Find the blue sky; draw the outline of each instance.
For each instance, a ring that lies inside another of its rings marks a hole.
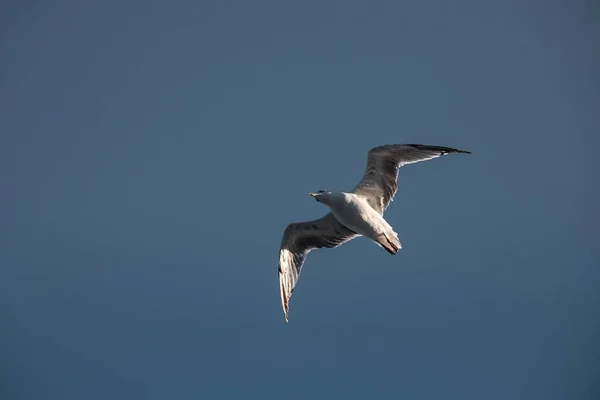
[[[372,1],[84,1],[5,1],[0,8],[0,356],[0,392],[5,399],[127,399],[276,397],[301,398],[316,394],[348,398],[591,399],[598,395],[600,287],[596,150],[599,144],[600,58],[597,48],[599,8],[590,2]],[[335,249],[311,252],[291,302],[289,324],[283,322],[276,270],[281,234],[288,223],[316,218],[328,211],[306,194],[316,189],[350,190],[362,176],[368,149],[379,144],[414,142],[463,148],[473,152],[409,166],[400,170],[398,195],[385,215],[405,246],[394,258],[363,238]]]

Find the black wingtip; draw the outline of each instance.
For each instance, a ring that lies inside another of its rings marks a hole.
[[[455,153],[460,153],[471,154],[471,152],[469,151],[457,149],[449,147],[419,144],[406,144],[409,146],[426,150],[438,151],[444,153],[442,154]]]

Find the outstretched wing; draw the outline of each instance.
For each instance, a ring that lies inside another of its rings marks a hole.
[[[393,198],[397,191],[397,177],[399,168],[404,165],[432,159],[451,153],[469,153],[471,152],[447,147],[423,145],[421,144],[396,144],[394,145],[386,145],[373,148],[368,152],[367,166],[364,176],[358,185],[354,188],[353,193],[364,195],[367,199],[370,205],[382,215]]]
[[[336,219],[334,215],[330,212],[322,218],[311,221],[289,224],[284,232],[281,244],[279,258],[279,272],[280,290],[282,305],[286,321],[288,321],[289,300],[292,294],[299,277],[304,262],[307,255],[311,250],[319,248],[334,248],[354,238],[359,235],[344,226]]]

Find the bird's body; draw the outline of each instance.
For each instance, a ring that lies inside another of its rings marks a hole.
[[[366,169],[362,179],[352,192],[330,192],[322,190],[316,193],[309,193],[318,201],[328,206],[332,211],[318,220],[289,224],[285,230],[281,244],[279,259],[279,275],[281,299],[286,322],[288,318],[289,300],[296,285],[307,254],[313,249],[322,248],[334,248],[356,237],[364,236],[374,241],[392,255],[396,254],[401,247],[397,234],[383,216],[384,211],[392,200],[397,190],[397,179],[398,169],[404,165],[434,158],[451,153],[469,153],[471,152],[446,147],[415,144],[383,145],[373,148],[368,153]]]
[[[383,216],[370,206],[365,196],[352,193],[338,192],[321,195],[320,201],[328,206],[337,220],[348,229],[362,236],[369,238],[379,245],[387,249],[391,246],[396,245],[397,249],[389,251],[395,253],[401,246],[398,240],[396,233]],[[393,241],[394,245],[388,245],[388,241]]]

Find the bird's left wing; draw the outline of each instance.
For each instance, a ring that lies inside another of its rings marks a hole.
[[[362,179],[354,189],[353,193],[365,196],[370,205],[377,211],[382,214],[392,200],[397,191],[397,178],[399,168],[405,165],[436,158],[451,153],[465,153],[469,154],[471,152],[448,147],[417,144],[395,144],[391,145],[385,145],[373,148],[368,152],[366,169]]]
[[[311,250],[319,248],[334,248],[358,236],[359,235],[344,226],[336,219],[331,212],[321,218],[316,220],[289,224],[285,230],[281,244],[279,256],[279,274],[280,290],[282,305],[286,322],[288,321],[289,300],[297,283],[303,264],[307,255]]]

